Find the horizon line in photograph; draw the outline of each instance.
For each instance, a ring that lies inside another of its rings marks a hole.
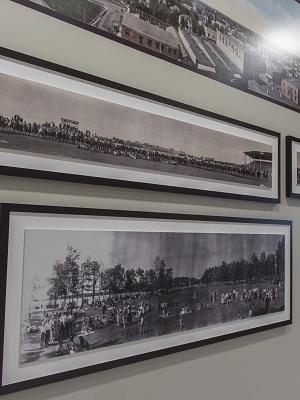
[[[275,251],[283,236],[276,234],[270,234],[266,235],[256,234],[187,233],[153,232],[93,231],[89,232],[67,231],[52,231],[28,230],[25,235],[26,250],[25,255],[25,263],[24,288],[30,287],[33,280],[37,278],[43,288],[40,292],[46,298],[46,293],[48,289],[48,280],[53,270],[53,266],[64,262],[68,248],[74,248],[78,255],[76,262],[81,265],[89,259],[97,262],[101,268],[112,268],[120,264],[125,271],[134,269],[136,271],[140,268],[151,271],[157,257],[165,263],[166,268],[171,268],[173,277],[186,277],[200,280],[206,270],[225,263],[229,264],[242,259],[249,261],[254,254],[260,256],[263,252],[267,256]],[[28,291],[26,302],[27,306],[32,292]],[[36,271],[37,265],[41,267]],[[48,243],[52,244],[50,249]]]
[[[79,129],[83,131],[89,131],[99,137],[116,138],[126,141],[135,142],[152,146],[157,146],[163,150],[186,153],[192,156],[210,158],[223,162],[238,164],[246,164],[247,153],[272,153],[272,146],[267,144],[183,122],[169,118],[119,105],[102,100],[28,81],[24,79],[12,77],[5,74],[0,74],[1,94],[4,98],[1,102],[0,113],[5,118],[11,118],[15,115],[19,115],[25,122],[41,124],[48,123],[58,125],[64,121],[72,123]]]

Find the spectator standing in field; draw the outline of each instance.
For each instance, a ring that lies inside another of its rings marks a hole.
[[[53,342],[54,340],[54,338],[55,334],[54,336],[55,325],[55,321],[53,316],[52,315],[49,322],[50,328],[50,342]]]
[[[254,316],[253,313],[254,309],[253,305],[250,305],[248,313],[248,317],[251,318]]]
[[[60,338],[64,339],[66,335],[66,325],[67,319],[65,313],[63,313],[60,317],[59,319],[60,323],[60,332],[59,334]]]
[[[145,319],[143,311],[141,314],[140,321],[140,335],[142,336],[144,333],[145,325],[144,327],[145,323]]]
[[[119,329],[120,325],[120,312],[118,308],[116,315],[116,320],[117,326]]]
[[[45,340],[46,332],[45,322],[43,322],[41,328],[40,327],[41,336],[40,341],[40,345],[41,349],[45,344]]]
[[[46,319],[46,321],[44,325],[45,329],[45,347],[48,347],[49,342],[50,338],[50,332],[51,328],[49,319]]]
[[[270,306],[271,297],[270,299],[269,293],[267,293],[265,299],[266,314],[270,313],[269,312]]]
[[[127,321],[129,325],[132,324],[132,313],[130,305],[128,308],[127,315]]]
[[[72,313],[70,312],[67,318],[67,337],[70,337],[73,333],[73,324],[74,318]]]
[[[185,330],[184,329],[184,323],[183,316],[181,313],[179,322],[180,330],[181,331]]]
[[[125,329],[126,325],[126,309],[124,307],[122,314],[122,318],[123,326]]]

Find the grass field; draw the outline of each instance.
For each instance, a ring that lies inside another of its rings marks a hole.
[[[60,13],[89,24],[93,20],[99,15],[99,13],[103,11],[103,7],[88,0],[43,0],[47,5],[54,10]]]
[[[179,322],[181,309],[182,305],[189,305],[190,312],[185,314],[183,318],[184,322],[184,331],[222,323],[227,323],[238,320],[248,319],[248,315],[250,304],[255,306],[254,317],[265,314],[265,302],[256,299],[253,303],[245,303],[239,300],[223,306],[220,302],[221,293],[237,290],[241,293],[245,287],[248,290],[254,287],[270,288],[272,284],[256,284],[254,285],[239,285],[231,286],[225,285],[215,288],[217,295],[217,303],[210,303],[210,294],[211,288],[198,286],[186,288],[182,290],[159,297],[158,295],[150,297],[150,311],[145,314],[145,332],[141,337],[139,329],[139,320],[133,318],[133,323],[124,327],[117,327],[115,322],[110,323],[104,328],[100,328],[86,338],[90,346],[90,350],[129,342],[173,333],[180,332],[180,326]],[[51,345],[47,348],[40,348],[40,333],[31,334],[26,338],[21,346],[21,363],[45,360],[56,356],[55,351],[55,345]],[[284,291],[280,290],[276,299],[271,301],[269,313],[279,312],[284,310]],[[162,312],[159,308],[159,301],[163,301],[168,303],[168,317],[162,316]],[[88,316],[91,312],[94,316],[101,315],[100,309],[98,308],[86,312]],[[203,310],[197,311],[196,302],[204,304]],[[79,331],[79,325],[75,330]],[[197,300],[194,299],[195,294]]]
[[[15,133],[0,132],[0,148],[23,151],[38,154],[60,158],[74,159],[96,163],[108,164],[127,167],[131,168],[148,170],[175,175],[187,176],[210,180],[223,181],[238,184],[242,184],[246,186],[261,186],[265,188],[271,188],[271,179],[254,180],[219,172],[210,171],[202,169],[187,167],[180,165],[172,165],[165,163],[161,163],[140,159],[136,160],[123,156],[116,156],[109,154],[91,152],[82,149],[78,149],[75,145],[47,140]]]

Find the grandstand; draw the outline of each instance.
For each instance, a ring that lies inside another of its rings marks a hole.
[[[272,153],[270,152],[249,151],[248,151],[244,152],[246,160],[245,164],[247,164],[251,166],[252,167],[257,168],[261,170],[268,170],[271,174],[272,170]]]

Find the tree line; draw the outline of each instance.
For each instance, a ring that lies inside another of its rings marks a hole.
[[[142,267],[126,269],[119,263],[112,267],[104,267],[102,262],[88,257],[82,262],[80,262],[80,252],[72,246],[68,246],[64,262],[58,261],[54,263],[51,276],[48,278],[49,288],[47,293],[50,299],[55,302],[59,299],[64,299],[71,298],[71,301],[80,299],[83,301],[89,295],[93,304],[98,293],[104,293],[109,295],[121,293],[148,292],[154,293],[161,290],[186,286],[193,284],[198,283],[199,279],[187,277],[174,277],[173,268],[167,266],[165,260],[159,257],[155,258],[151,269],[143,269]]]
[[[268,255],[263,251],[259,256],[254,253],[248,260],[244,258],[228,263],[224,261],[219,265],[205,269],[201,278],[182,276],[174,276],[173,267],[168,267],[165,260],[158,255],[154,260],[151,268],[145,269],[141,267],[135,268],[125,268],[119,263],[112,267],[105,267],[102,262],[88,257],[80,262],[81,254],[79,250],[69,245],[67,248],[65,260],[54,263],[51,275],[48,279],[49,288],[47,292],[50,299],[55,301],[69,298],[73,301],[81,299],[82,303],[87,297],[91,298],[92,304],[100,293],[111,295],[125,293],[145,292],[156,293],[160,291],[190,286],[201,283],[205,284],[239,282],[249,282],[274,279],[284,281],[284,238],[278,242],[276,250]]]
[[[257,254],[253,253],[249,260],[242,258],[239,260],[228,263],[224,261],[219,265],[205,269],[200,282],[207,284],[226,282],[236,282],[240,281],[245,282],[251,282],[265,280],[273,280],[284,281],[284,275],[285,271],[284,264],[285,254],[284,237],[278,243],[277,247],[274,252],[267,255],[264,250],[259,256]]]

